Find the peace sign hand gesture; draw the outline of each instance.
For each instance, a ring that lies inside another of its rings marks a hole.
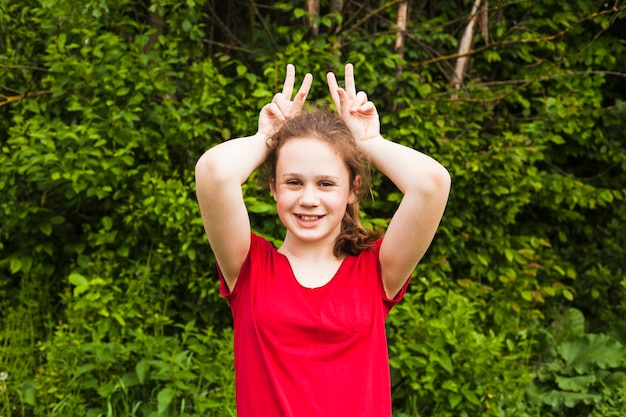
[[[311,86],[313,77],[310,73],[306,74],[300,88],[292,102],[291,98],[293,91],[295,79],[295,68],[292,64],[288,64],[282,92],[276,94],[271,102],[264,106],[260,112],[258,124],[258,133],[269,136],[275,132],[281,124],[299,114],[305,101]]]
[[[380,122],[378,113],[374,104],[368,100],[367,94],[363,91],[356,92],[354,76],[354,69],[352,64],[345,65],[345,89],[339,87],[334,73],[330,71],[327,75],[327,80],[331,97],[339,115],[348,126],[353,134],[357,143],[362,143],[370,139],[380,136]]]

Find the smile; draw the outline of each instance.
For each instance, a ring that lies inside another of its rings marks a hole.
[[[323,216],[311,216],[301,215],[297,215],[298,218],[303,221],[309,222],[318,220]]]

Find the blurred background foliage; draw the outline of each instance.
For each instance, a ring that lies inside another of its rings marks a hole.
[[[387,320],[395,416],[626,416],[626,174],[626,47],[625,0],[364,0],[234,0],[144,0],[0,0],[0,416],[235,416],[230,317],[226,302],[219,297],[214,261],[203,232],[194,192],[193,164],[206,148],[229,138],[254,133],[259,110],[281,86],[287,62],[316,77],[310,104],[329,105],[324,73],[355,63],[358,88],[367,91],[380,110],[385,136],[434,156],[446,166],[454,179],[450,203],[433,246],[417,269],[406,298]],[[284,235],[265,185],[251,178],[244,188],[255,231],[278,243]],[[374,198],[362,207],[369,226],[383,229],[401,197],[391,183],[374,172]]]

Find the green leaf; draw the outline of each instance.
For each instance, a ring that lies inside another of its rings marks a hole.
[[[589,392],[589,386],[596,381],[596,375],[589,375],[570,377],[558,376],[558,374],[555,378],[555,380],[560,389],[567,391],[582,392]]]
[[[45,222],[47,223],[40,223],[39,226],[40,231],[47,236],[50,236],[52,233],[52,227],[51,223]]]
[[[571,302],[572,301],[574,300],[574,297],[570,290],[564,289],[562,292],[564,298]]]
[[[73,292],[74,296],[78,296],[88,290],[90,285],[89,281],[83,276],[77,273],[71,273],[69,277],[70,283],[75,286],[74,290]]]
[[[450,406],[452,409],[456,408],[459,403],[460,403],[463,397],[461,394],[455,393],[451,393],[449,394],[448,395],[448,399]]]
[[[16,256],[10,258],[10,270],[12,274],[14,274],[20,271],[22,267],[22,263],[21,259]]]
[[[33,407],[37,405],[36,398],[37,391],[35,383],[32,381],[28,381],[19,385],[17,388],[21,393],[21,396],[24,402],[25,403]]]
[[[471,403],[479,406],[481,405],[480,401],[474,392],[470,390],[467,388],[463,387],[461,390],[464,397]]]
[[[424,298],[425,301],[429,301],[433,299],[438,298],[445,297],[446,293],[443,289],[438,287],[435,287],[428,290],[425,295]]]
[[[113,225],[113,222],[111,218],[107,216],[106,216],[102,218],[102,221],[104,229],[108,231],[112,229]]]
[[[577,336],[582,336],[585,332],[585,318],[582,312],[575,308],[569,308],[566,313],[564,317],[563,324],[563,328],[567,333],[568,337]]]
[[[614,368],[623,365],[626,361],[626,349],[619,342],[607,335],[603,334],[586,334],[560,344],[557,349],[569,368],[574,370],[580,375],[588,374],[595,369],[601,369]]]
[[[435,359],[448,373],[452,374],[454,369],[453,368],[452,362],[450,357],[446,352],[442,351],[441,350]]]
[[[575,408],[579,403],[590,404],[601,399],[602,396],[588,393],[580,393],[556,391],[552,391],[543,397],[543,402],[555,409],[560,409],[563,405],[569,408]]]
[[[161,390],[157,395],[158,411],[159,414],[163,414],[168,408],[173,400],[175,395],[175,391],[171,388],[168,387]]]
[[[136,364],[135,369],[137,376],[138,379],[141,384],[144,384],[145,381],[149,371],[149,364],[147,360],[146,359],[142,359]]]
[[[69,277],[69,280],[71,284],[77,286],[77,287],[82,286],[87,286],[89,285],[89,281],[83,276],[77,273],[71,273]]]
[[[131,249],[127,246],[121,246],[116,250],[116,254],[120,256],[121,257],[128,257],[130,250]]]

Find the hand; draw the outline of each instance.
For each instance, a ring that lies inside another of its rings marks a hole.
[[[260,113],[258,125],[258,132],[266,136],[273,134],[283,122],[292,118],[299,114],[305,101],[311,86],[313,77],[310,73],[306,74],[300,88],[292,102],[291,97],[293,92],[295,77],[295,68],[292,64],[288,64],[282,92],[276,94],[271,102],[263,107]]]
[[[330,72],[327,75],[327,80],[331,97],[339,115],[342,119],[349,127],[358,144],[373,138],[380,136],[380,122],[378,113],[374,104],[368,100],[367,94],[362,91],[357,92],[355,87],[354,70],[352,63],[345,66],[345,89],[339,87],[336,80],[334,73]]]

